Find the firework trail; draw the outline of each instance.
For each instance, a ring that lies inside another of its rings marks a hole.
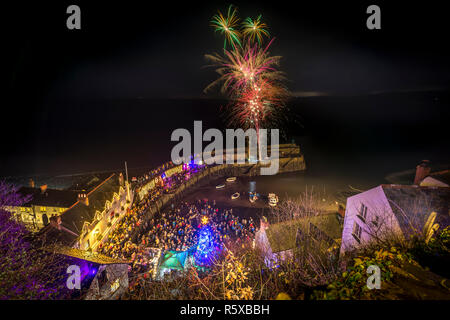
[[[245,128],[254,128],[258,131],[260,127],[263,127],[267,125],[276,118],[278,118],[278,114],[284,107],[286,99],[290,93],[283,87],[266,80],[259,80],[252,85],[247,87],[235,101],[231,104],[230,111],[230,124]]]
[[[211,26],[214,27],[216,32],[219,32],[225,35],[224,42],[224,49],[226,49],[227,41],[231,44],[233,48],[236,48],[236,44],[241,46],[241,42],[240,40],[241,34],[238,28],[239,23],[239,19],[237,16],[237,9],[230,5],[228,8],[227,16],[225,18],[219,10],[218,14],[214,15],[211,21]]]
[[[261,22],[261,15],[260,15],[256,18],[258,19],[253,20],[249,17],[244,20],[242,24],[242,32],[243,36],[250,40],[252,42],[256,41],[257,39],[259,45],[261,45],[264,36],[269,37],[269,32],[265,29],[267,29],[267,25],[265,23]]]
[[[274,82],[279,82],[285,80],[284,73],[277,70],[281,56],[270,56],[268,50],[273,40],[271,40],[264,50],[255,45],[248,44],[242,49],[230,51],[225,50],[223,55],[216,53],[212,55],[208,54],[204,57],[213,64],[211,66],[217,67],[215,71],[219,74],[219,78],[214,81],[203,90],[206,93],[216,86],[221,85],[221,92],[225,94],[227,93],[233,96],[239,95],[241,90],[244,90],[247,86],[260,79],[265,80],[270,80]]]
[[[220,32],[225,36],[223,54],[207,54],[205,57],[218,74],[218,78],[207,86],[204,90],[205,94],[215,87],[220,87],[220,92],[228,96],[231,100],[228,116],[230,124],[248,128],[254,128],[258,131],[263,126],[276,123],[290,94],[283,83],[286,79],[284,73],[278,70],[281,56],[270,56],[269,49],[275,39],[270,40],[267,45],[263,46],[264,37],[269,37],[266,24],[261,21],[261,14],[256,19],[246,18],[239,28],[239,21],[236,8],[229,5],[226,18],[220,11],[212,18],[211,24],[216,32]],[[226,49],[227,43],[231,44],[231,49]]]

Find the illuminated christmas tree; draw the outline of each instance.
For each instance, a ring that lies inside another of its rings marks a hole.
[[[212,230],[207,226],[203,226],[199,232],[199,238],[196,250],[194,256],[196,265],[206,267],[210,265],[215,253],[215,248],[213,238]]]

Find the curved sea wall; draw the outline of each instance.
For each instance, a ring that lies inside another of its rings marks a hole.
[[[144,218],[144,222],[153,218],[155,214],[160,212],[169,202],[181,200],[186,193],[193,187],[201,183],[207,183],[212,180],[222,177],[239,176],[259,176],[262,165],[260,163],[254,164],[245,163],[247,164],[227,164],[215,165],[207,168],[195,175],[178,187],[174,193],[168,194],[164,194],[158,199],[154,205],[150,206]],[[278,173],[285,173],[305,170],[306,166],[303,155],[299,156],[279,159],[279,168]],[[132,236],[133,240],[137,240],[134,238],[143,231],[144,225],[142,225],[135,229]],[[268,167],[270,165],[266,163],[262,166]]]

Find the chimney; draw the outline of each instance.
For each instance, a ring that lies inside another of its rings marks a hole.
[[[35,187],[35,183],[33,179],[30,178],[29,181],[29,185],[32,189],[33,188]]]
[[[416,172],[414,181],[414,185],[420,185],[420,184],[423,180],[423,179],[429,175],[431,170],[430,165],[430,161],[428,160],[422,160],[420,164],[416,166]]]
[[[46,192],[47,188],[47,184],[43,185],[41,185],[40,188],[42,194],[44,194]]]
[[[55,216],[55,215],[51,217],[50,218],[50,225],[55,228],[59,230],[60,230],[61,221],[61,217],[59,216]]]
[[[89,202],[88,197],[86,193],[79,193],[78,196],[78,201],[85,204],[87,206],[89,206]]]

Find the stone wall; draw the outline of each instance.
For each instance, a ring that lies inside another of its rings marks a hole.
[[[178,201],[182,199],[185,194],[195,185],[207,183],[220,177],[241,176],[255,176],[260,175],[261,164],[225,164],[213,166],[206,169],[200,173],[192,177],[184,183],[172,194],[165,194],[152,206],[148,210],[144,218],[144,223],[135,229],[131,237],[136,242],[137,236],[143,232],[145,222],[153,218],[155,214],[161,211],[166,205],[172,201]],[[278,173],[285,173],[305,170],[306,168],[305,162],[303,156],[288,158],[281,158],[279,161],[279,169]]]

